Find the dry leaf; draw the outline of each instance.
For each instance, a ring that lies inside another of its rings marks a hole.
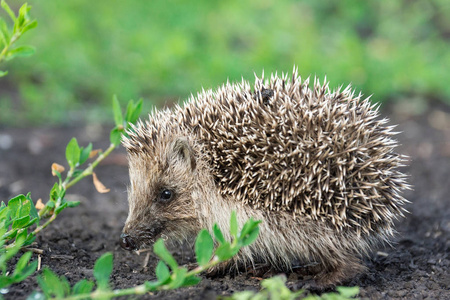
[[[35,206],[36,209],[40,210],[44,208],[45,206],[45,204],[43,203],[41,198],[39,198],[36,203]]]
[[[56,172],[55,171],[59,172],[61,175],[62,171],[63,173],[65,169],[63,166],[56,163],[53,163],[51,167],[52,171],[52,175],[55,176],[56,176]]]
[[[92,150],[89,155],[89,158],[91,158],[95,157],[98,153],[102,151],[101,149],[95,149],[97,150]]]
[[[93,182],[95,187],[99,193],[106,193],[110,191],[110,189],[106,188],[98,179],[95,173],[92,174],[93,178]]]

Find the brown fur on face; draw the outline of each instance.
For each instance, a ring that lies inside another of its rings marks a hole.
[[[129,168],[131,185],[129,189],[129,215],[123,232],[133,240],[137,248],[152,245],[161,235],[180,238],[184,237],[188,234],[197,232],[200,228],[196,217],[186,208],[194,205],[192,197],[196,187],[195,176],[197,171],[193,152],[187,139],[183,137],[166,137],[155,150],[162,155],[157,157],[133,153],[129,153]],[[170,191],[173,196],[168,200],[161,199],[161,194],[166,190]]]
[[[248,82],[225,85],[215,91],[204,91],[181,107],[153,112],[145,124],[141,121],[128,134],[123,143],[128,152],[131,184],[129,191],[129,215],[124,228],[125,248],[129,249],[152,245],[158,237],[165,236],[180,239],[193,235],[203,228],[211,229],[216,222],[229,239],[229,219],[232,211],[236,211],[240,227],[250,218],[261,220],[260,235],[253,245],[244,248],[229,265],[253,265],[258,262],[267,263],[279,270],[291,270],[298,263],[305,265],[317,263],[317,282],[324,286],[339,283],[364,270],[361,259],[380,243],[388,242],[394,233],[393,220],[403,215],[405,200],[400,193],[409,187],[398,168],[404,164],[406,158],[394,152],[398,144],[392,137],[393,133],[385,118],[380,120],[377,109],[367,99],[363,100],[349,88],[330,92],[327,84],[321,85],[316,80],[312,89],[308,81],[302,82],[295,71],[291,81],[284,77],[273,76],[269,83],[257,78],[253,93]],[[170,200],[162,201],[167,190],[171,192]]]

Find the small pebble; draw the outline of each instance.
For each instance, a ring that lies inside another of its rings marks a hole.
[[[11,136],[12,135],[6,134],[0,134],[0,149],[4,150],[8,150],[12,148],[13,144],[13,140]]]

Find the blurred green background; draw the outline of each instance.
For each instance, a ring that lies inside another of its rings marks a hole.
[[[326,75],[333,87],[351,83],[358,90],[378,101],[394,100],[399,98],[412,97],[450,101],[450,0],[332,1],[303,1],[259,0],[243,1],[109,0],[97,0],[30,1],[32,8],[30,15],[38,20],[39,26],[25,35],[18,45],[30,44],[36,47],[36,54],[28,58],[19,58],[1,66],[9,71],[9,75],[0,79],[0,126],[52,125],[85,122],[102,122],[111,118],[111,98],[114,93],[125,103],[129,99],[144,98],[144,111],[148,111],[151,106],[180,101],[204,88],[213,88],[228,80],[240,80],[241,76],[252,81],[255,73],[291,72],[294,64],[298,66],[301,76],[316,75],[322,78]],[[24,1],[10,0],[9,4],[17,10]]]

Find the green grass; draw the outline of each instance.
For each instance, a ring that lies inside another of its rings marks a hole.
[[[123,99],[144,97],[144,112],[152,106],[179,101],[203,88],[213,88],[228,80],[253,79],[253,73],[290,72],[294,64],[298,65],[301,75],[327,76],[333,86],[352,84],[367,95],[374,94],[374,101],[384,101],[402,96],[416,95],[450,100],[450,50],[450,4],[447,0],[377,1],[286,1],[264,0],[236,1],[177,1],[66,0],[62,1],[29,1],[33,7],[30,14],[40,22],[38,27],[23,37],[23,42],[37,47],[36,54],[29,58],[19,59],[6,65],[10,75],[0,80],[0,124],[15,126],[39,124],[71,123],[75,121],[102,121],[111,117],[108,109],[112,93]],[[18,7],[23,1],[11,1],[11,6]]]

